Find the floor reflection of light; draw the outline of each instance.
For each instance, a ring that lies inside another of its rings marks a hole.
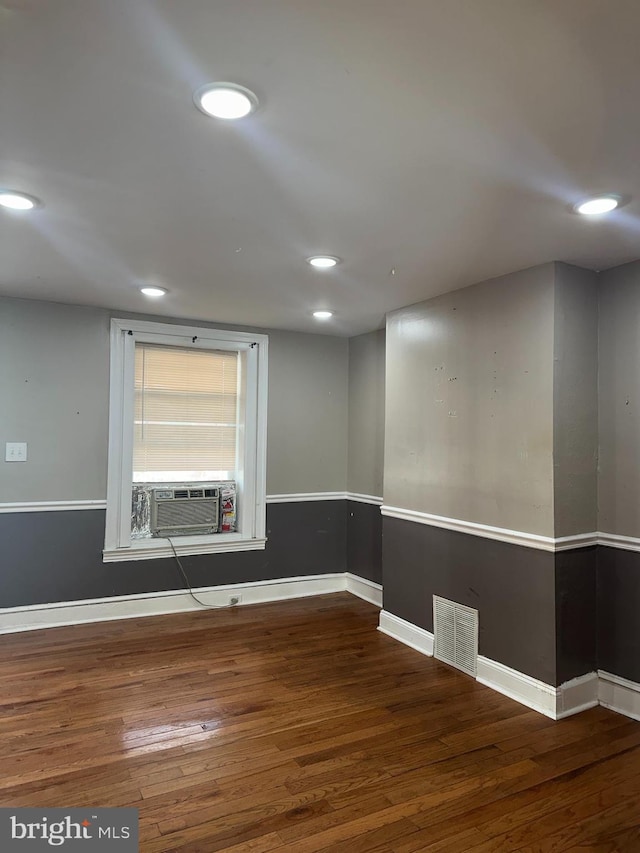
[[[161,751],[190,743],[205,741],[213,737],[217,737],[223,725],[223,720],[215,718],[208,718],[204,720],[195,720],[171,724],[153,725],[149,726],[133,724],[124,728],[120,735],[121,747],[130,755],[151,753]]]

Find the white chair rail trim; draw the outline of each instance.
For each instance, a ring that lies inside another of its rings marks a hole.
[[[404,520],[508,543],[550,552],[556,552],[591,546],[599,544],[599,533],[593,532],[556,538],[477,523],[459,519],[450,518],[383,504],[380,509],[383,516]],[[640,547],[640,538],[638,542]]]

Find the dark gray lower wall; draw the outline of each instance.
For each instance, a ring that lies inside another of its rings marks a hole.
[[[429,631],[433,630],[432,596],[436,594],[479,610],[479,654],[552,685],[556,684],[555,561],[555,554],[398,519],[383,517],[383,603],[384,609]]]
[[[479,610],[479,653],[554,686],[599,668],[640,683],[640,553],[601,546],[568,551],[555,554],[387,517],[383,518],[383,609],[432,632],[433,628],[432,595],[440,595]]]
[[[640,553],[614,548],[599,546],[597,557],[597,653],[598,668],[636,682],[640,682]]]
[[[181,558],[193,587],[348,571],[384,585],[384,609],[428,630],[433,630],[432,595],[438,594],[480,610],[480,654],[553,685],[558,684],[598,668],[640,683],[640,553],[601,546],[554,554],[382,516],[379,507],[358,502],[322,501],[267,505],[268,544],[265,550]],[[105,514],[103,510],[0,514],[0,608],[89,599],[185,588],[172,558],[104,564],[102,560]]]
[[[379,506],[355,501],[347,501],[347,571],[376,583],[382,583],[382,518]]]
[[[571,679],[595,670],[597,654],[596,613],[596,575],[597,547],[558,552],[555,556],[556,576],[556,683],[560,684]]]
[[[185,587],[173,558],[112,563],[102,563],[105,517],[103,509],[82,511],[40,512],[0,514],[0,608],[180,589]],[[346,571],[347,515],[344,501],[319,501],[267,505],[267,545],[265,550],[194,556],[181,558],[192,587],[207,586]]]

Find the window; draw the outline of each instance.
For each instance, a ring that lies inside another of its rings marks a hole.
[[[239,384],[240,376],[239,353],[157,345],[138,342],[135,346],[133,482],[140,483],[162,482],[184,482],[206,480],[236,480],[236,470],[238,427],[238,404],[242,394]]]
[[[104,561],[156,558],[174,553],[168,540],[137,529],[132,519],[132,496],[150,495],[156,485],[234,482],[236,490],[236,529],[231,532],[183,535],[171,539],[180,555],[264,548],[265,538],[267,336],[139,321],[113,320],[111,331],[111,374],[107,516]]]

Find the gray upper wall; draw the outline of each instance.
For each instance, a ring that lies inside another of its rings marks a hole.
[[[13,502],[105,499],[108,437],[109,328],[108,313],[103,310],[35,301],[1,298],[0,303],[0,483],[0,502]],[[4,446],[7,441],[28,442],[28,460],[24,463],[4,463]]]
[[[597,470],[598,436],[597,426],[598,398],[597,378],[598,366],[598,277],[595,272],[562,263],[555,263],[554,360],[553,423],[555,537],[597,531]]]
[[[598,492],[598,529],[603,532],[634,537],[640,537],[640,260],[600,273],[599,300],[599,469]]]
[[[0,463],[0,502],[75,500],[105,500],[108,441],[109,327],[111,316],[158,318],[45,302],[0,297],[0,449],[6,441],[28,441],[27,463]],[[268,332],[270,346],[267,469],[267,490],[270,494],[346,491],[348,394],[348,340],[336,337],[264,330]],[[160,318],[165,322],[178,322],[215,327],[211,324]]]
[[[553,412],[554,264],[548,264],[474,285],[395,312],[387,317],[387,340],[384,502],[388,505],[547,536],[554,536],[553,479]]]
[[[385,503],[530,532],[561,536],[597,529],[621,535],[640,536],[640,397],[637,392],[640,344],[640,261],[598,274],[599,354],[595,347],[593,296],[595,274],[563,264],[550,264],[477,285],[396,312],[389,316]],[[106,490],[109,316],[156,318],[46,302],[0,298],[0,450],[6,441],[28,441],[28,463],[0,463],[0,502],[104,499]],[[351,339],[270,331],[268,490],[270,494],[343,490],[381,495],[381,416],[384,394],[384,336],[377,332]],[[594,522],[592,458],[596,418],[592,416],[596,389],[589,380],[598,357],[599,411],[598,519]],[[555,444],[555,480],[551,470],[551,447]],[[550,368],[551,352],[555,354],[555,371]]]
[[[348,398],[348,339],[334,337],[269,331],[269,392],[267,470],[267,492],[271,494],[346,491]]]
[[[385,330],[379,330],[349,339],[349,434],[347,487],[349,492],[382,497],[383,483],[385,396]]]

